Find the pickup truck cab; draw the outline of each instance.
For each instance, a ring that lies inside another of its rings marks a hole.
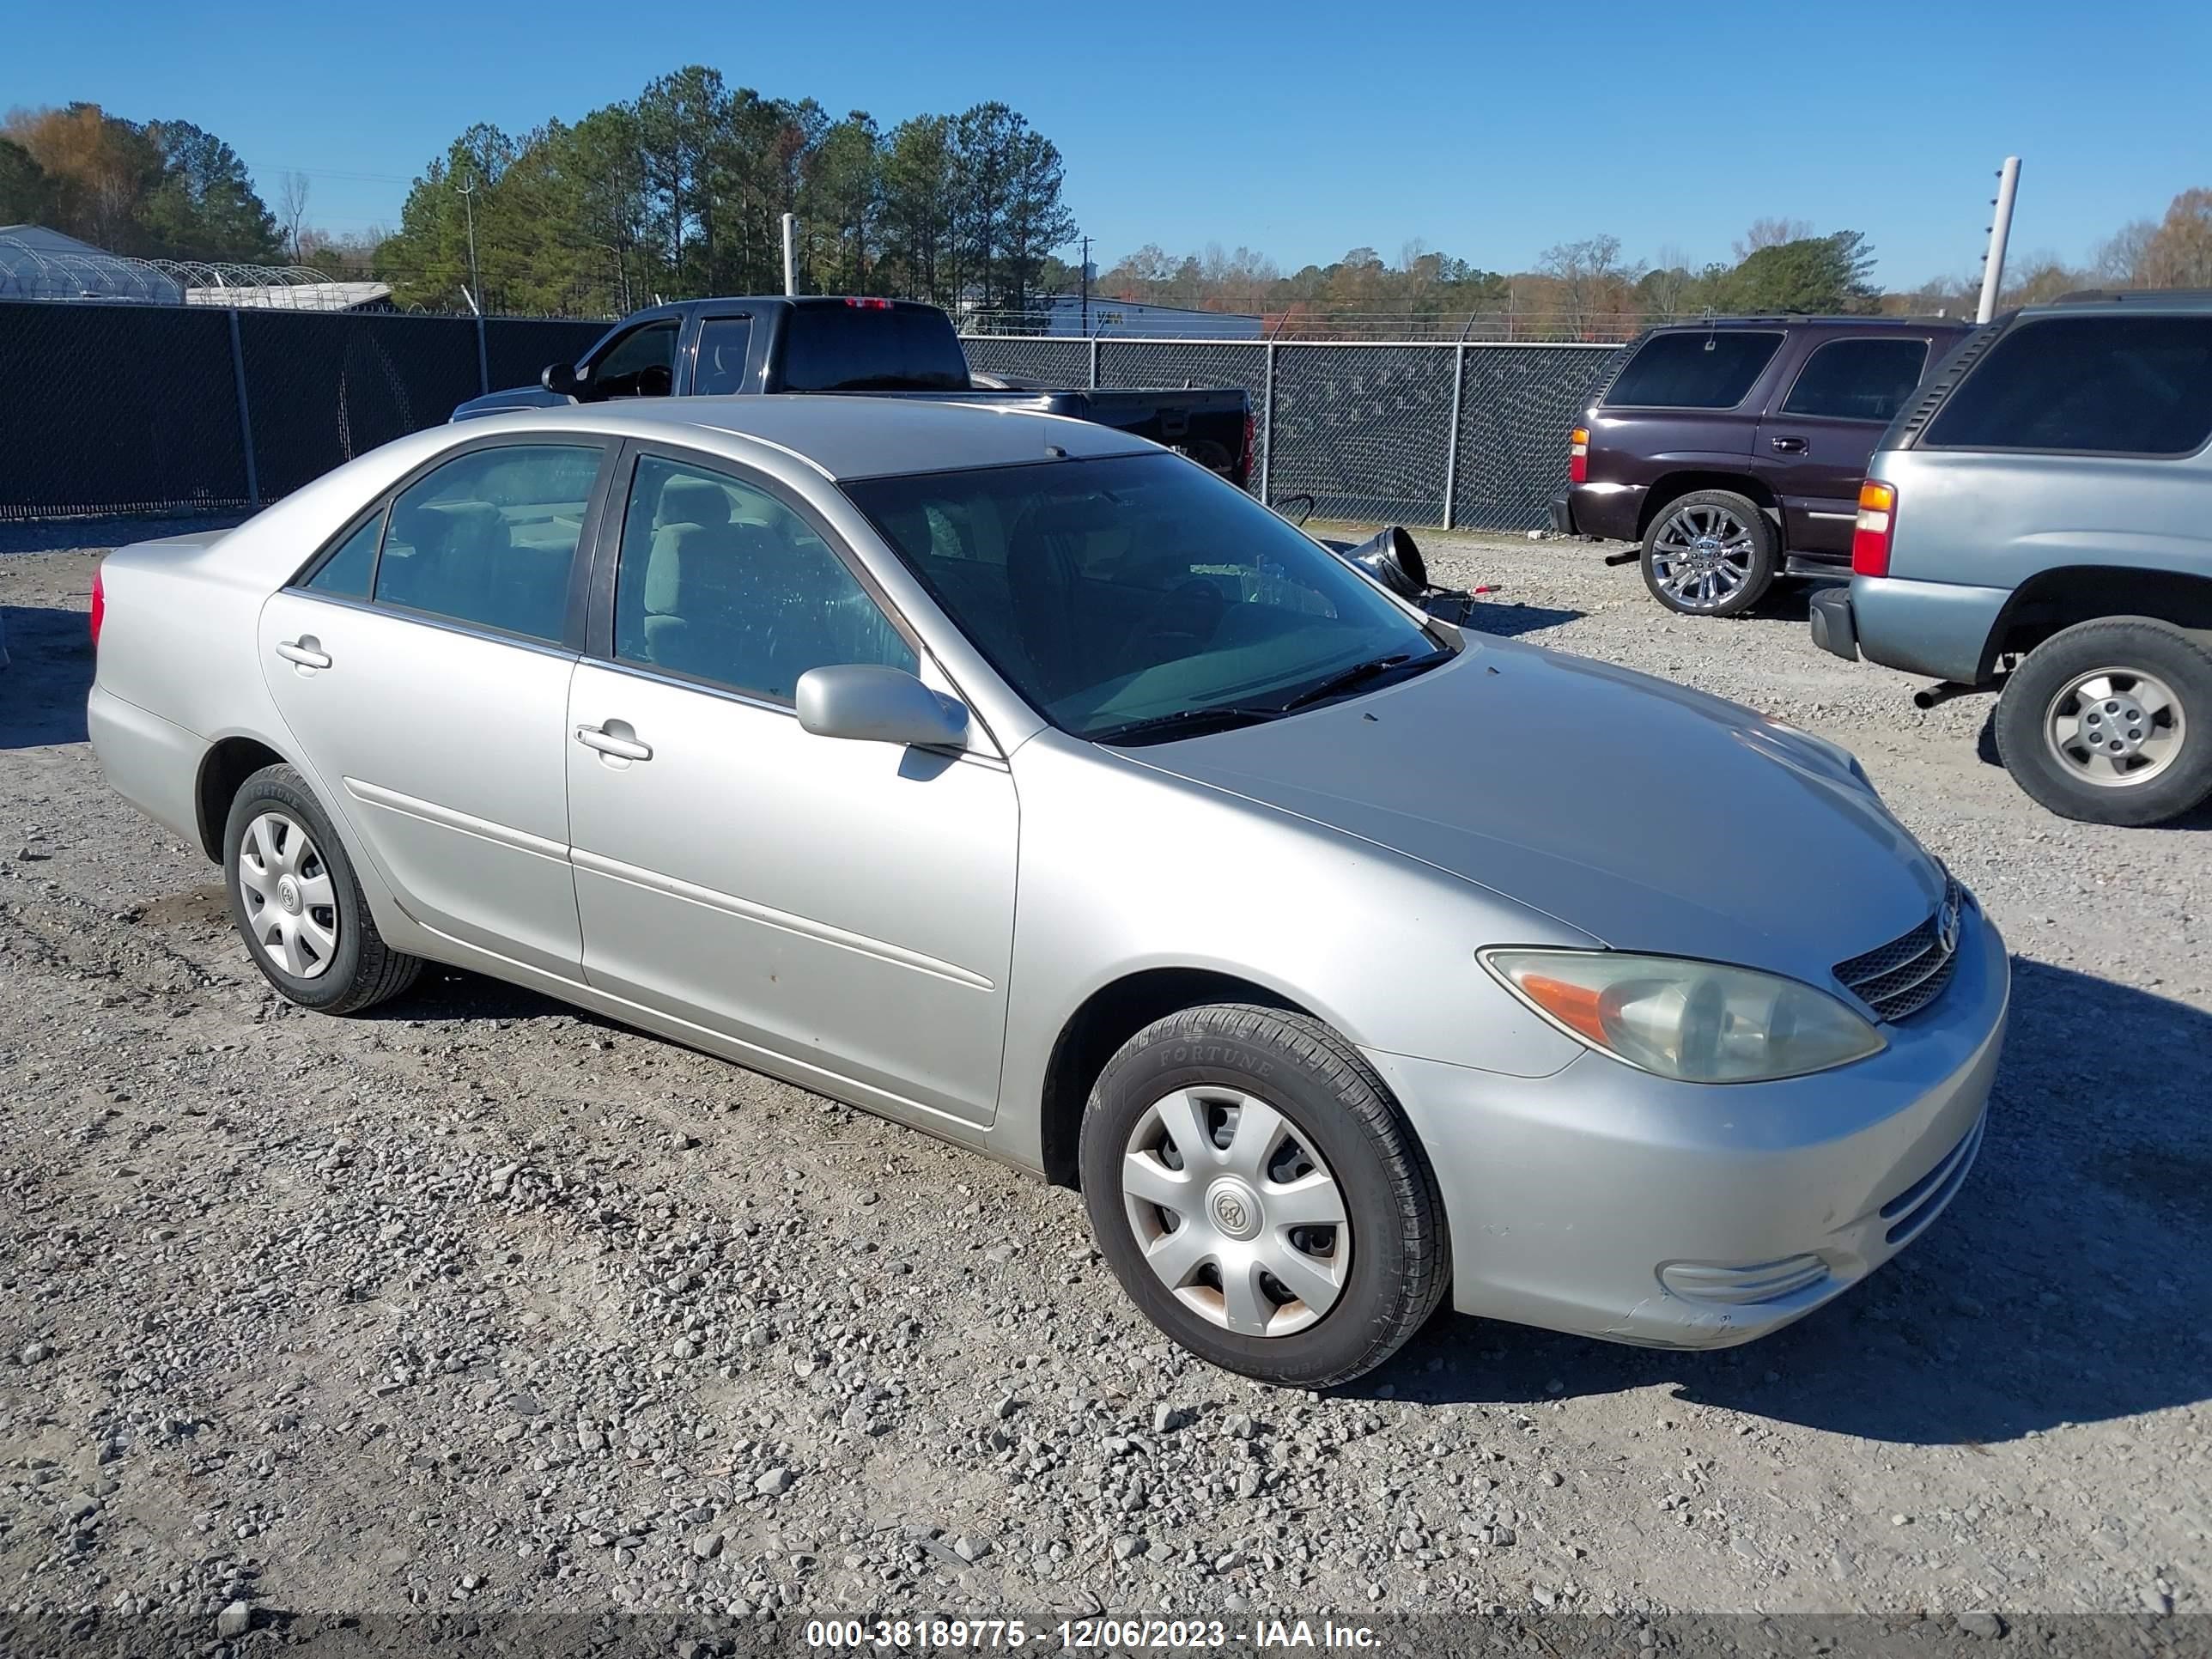
[[[998,404],[1085,420],[1174,447],[1243,488],[1250,476],[1252,435],[1249,396],[1240,388],[1132,389],[1008,389],[980,385],[972,374],[951,318],[939,307],[921,303],[858,296],[759,296],[690,301],[653,307],[624,319],[575,363],[549,366],[538,386],[491,392],[459,405],[452,418],[460,420],[518,409],[641,397],[836,392],[910,396]]]

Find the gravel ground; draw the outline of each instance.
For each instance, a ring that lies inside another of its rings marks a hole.
[[[1273,1391],[1188,1362],[1133,1314],[1089,1244],[1079,1199],[805,1093],[473,975],[440,972],[374,1017],[335,1021],[293,1011],[267,991],[230,932],[210,867],[105,793],[83,735],[91,530],[1,528],[0,597],[13,663],[0,684],[0,1609],[153,1610],[234,1631],[253,1610],[520,1609],[1158,1611],[1711,1610],[2186,1613],[2212,1601],[2212,1183],[2209,816],[2163,831],[2091,829],[2044,814],[1987,760],[1984,699],[1916,713],[1903,678],[1815,653],[1796,596],[1733,624],[1672,618],[1584,544],[1425,537],[1442,578],[1496,583],[1492,625],[1736,697],[1851,745],[1904,820],[1978,890],[2018,954],[2015,1018],[1980,1169],[1931,1236],[1841,1302],[1761,1346],[1703,1357],[1632,1350],[1444,1316],[1377,1376],[1329,1396]]]

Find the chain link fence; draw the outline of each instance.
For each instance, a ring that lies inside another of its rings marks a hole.
[[[603,323],[65,301],[12,301],[0,304],[0,520],[136,511],[194,512],[249,507],[276,498],[350,459],[402,434],[445,422],[459,402],[498,386],[533,382],[544,363],[577,357],[605,331]]]
[[[204,511],[248,507],[276,498],[390,439],[443,422],[457,404],[485,390],[533,382],[546,362],[574,360],[605,331],[599,322],[27,301],[0,305],[0,520],[149,510]],[[1565,475],[1567,430],[1618,359],[1618,346],[1565,343],[1363,343],[991,336],[966,341],[976,370],[1043,386],[1133,388],[1236,387],[1250,398],[1255,425],[1254,489],[1272,501],[1310,493],[1320,518],[1508,530],[1540,528]]]
[[[1550,496],[1565,483],[1568,430],[1616,364],[1620,347],[1609,343],[1206,342],[1185,339],[1022,337],[996,335],[967,337],[969,358],[978,369],[1050,385],[1123,388],[1239,387],[1250,398],[1255,422],[1254,488],[1272,502],[1310,493],[1322,519],[1524,531],[1548,525]]]

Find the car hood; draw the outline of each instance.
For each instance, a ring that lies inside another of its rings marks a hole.
[[[464,402],[456,407],[450,419],[456,421],[522,409],[566,406],[573,401],[569,397],[535,386],[525,386],[489,392]]]
[[[1456,660],[1400,684],[1273,722],[1123,752],[1133,760],[1396,850],[1536,909],[1613,948],[1730,961],[1826,984],[1834,964],[1905,933],[1928,918],[1942,894],[1944,872],[1885,808],[1846,751],[1734,704],[1628,670],[1520,644],[1473,637]]]

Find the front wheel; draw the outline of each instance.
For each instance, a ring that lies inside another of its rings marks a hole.
[[[2178,817],[2212,796],[2212,655],[2197,639],[2166,623],[2146,617],[2113,617],[2083,623],[2063,630],[2031,651],[2007,681],[1993,720],[2000,758],[2025,792],[2051,811],[2069,818],[2121,826],[2148,826]]]
[[[1641,565],[1648,589],[1663,606],[1683,614],[1720,617],[1738,616],[1757,603],[1774,580],[1778,565],[1778,538],[1773,525],[1753,501],[1730,490],[1695,490],[1664,506],[1652,521],[1644,540]]]
[[[1139,1031],[1109,1062],[1092,1092],[1081,1132],[1080,1162],[1085,1202],[1100,1248],[1127,1293],[1154,1324],[1199,1357],[1231,1370],[1285,1386],[1321,1388],[1350,1381],[1382,1364],[1430,1318],[1447,1287],[1449,1255],[1442,1201],[1426,1158],[1382,1084],[1356,1049],[1328,1027],[1304,1015],[1252,1006],[1216,1004],[1170,1015]]]

